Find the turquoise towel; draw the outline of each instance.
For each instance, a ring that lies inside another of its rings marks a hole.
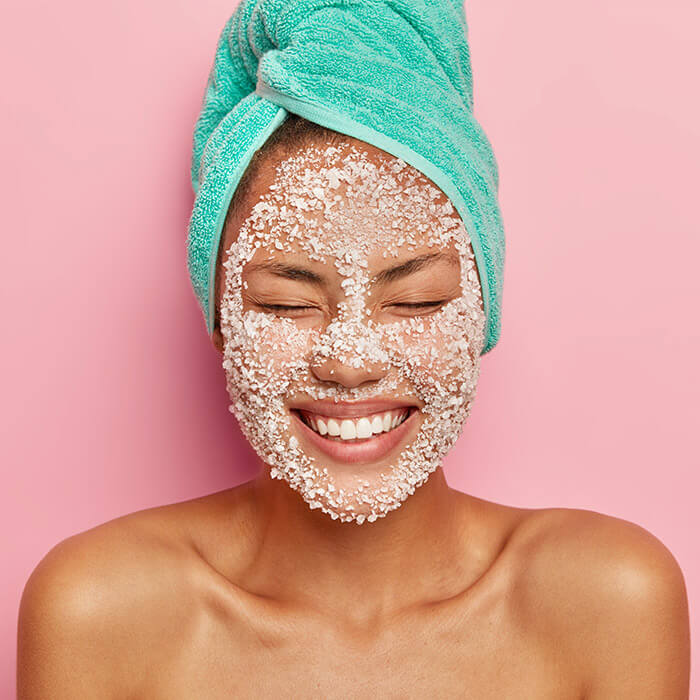
[[[211,337],[215,310],[215,268],[223,223],[232,195],[253,155],[291,112],[329,128],[356,137],[408,162],[431,180],[449,197],[469,232],[481,280],[486,317],[484,354],[494,347],[499,338],[505,243],[498,197],[498,168],[489,140],[474,117],[472,75],[465,14],[458,0],[242,0],[221,32],[194,133],[191,172],[195,199],[188,229],[188,271]]]

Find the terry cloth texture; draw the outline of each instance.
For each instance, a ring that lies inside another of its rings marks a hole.
[[[473,114],[473,84],[465,14],[459,0],[242,0],[221,31],[193,137],[191,176],[195,199],[188,227],[187,262],[193,289],[204,313],[208,334],[213,334],[215,307],[215,269],[223,224],[231,198],[251,158],[290,112],[371,144],[409,163],[430,179],[449,198],[469,231],[481,281],[486,317],[484,355],[499,340],[505,242],[498,196],[498,169],[491,144]]]

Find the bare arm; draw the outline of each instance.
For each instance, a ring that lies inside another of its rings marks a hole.
[[[623,561],[619,568],[610,571],[610,578],[604,586],[599,620],[595,617],[590,621],[602,631],[597,646],[590,651],[591,670],[588,700],[612,700],[618,698],[634,698],[638,700],[689,700],[690,638],[687,594],[683,575],[677,562],[661,542],[648,533],[635,540],[630,550],[623,554]]]
[[[18,627],[17,690],[19,700],[56,700],[82,698],[109,698],[114,696],[110,667],[105,662],[104,629],[104,611],[100,610],[99,582],[86,574],[86,551],[80,539],[70,538],[53,548],[42,560],[32,573],[24,588],[19,610]]]
[[[51,550],[36,567],[25,586],[19,609],[17,681],[19,700],[60,700],[123,699],[147,695],[144,689],[152,679],[149,669],[160,668],[179,653],[188,640],[187,631],[198,624],[198,558],[161,524],[160,508],[120,517],[65,540]]]
[[[681,569],[670,551],[660,540],[642,527],[626,520],[582,509],[553,509],[543,514],[527,543],[523,558],[523,577],[517,589],[526,628],[537,631],[560,651],[579,694],[585,700],[688,700],[690,668],[690,638],[687,594]]]

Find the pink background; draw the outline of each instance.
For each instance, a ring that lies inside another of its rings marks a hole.
[[[450,484],[481,497],[517,506],[586,508],[629,520],[649,529],[672,550],[686,574],[694,636],[700,622],[698,402],[700,386],[698,183],[700,179],[700,106],[696,88],[700,5],[690,1],[595,0],[581,4],[554,0],[471,0],[467,6],[475,81],[476,114],[493,143],[500,166],[507,253],[501,341],[483,360],[481,383],[470,422],[445,467]],[[230,414],[219,356],[210,344],[185,269],[185,230],[192,202],[189,177],[191,135],[219,31],[235,6],[228,1],[14,2],[3,22],[2,154],[3,244],[1,287],[3,296],[2,431],[0,462],[3,466],[0,697],[14,696],[17,604],[25,581],[41,557],[61,539],[125,513],[221,490],[252,477],[248,451]],[[693,697],[700,698],[700,684],[693,670]]]

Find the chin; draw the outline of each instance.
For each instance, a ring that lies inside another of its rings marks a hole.
[[[401,476],[402,472],[396,469],[394,464],[389,464],[380,470],[376,468],[360,471],[343,468],[324,467],[322,475],[306,480],[289,479],[282,471],[271,469],[272,477],[285,480],[292,489],[298,492],[311,510],[318,510],[333,520],[361,524],[373,522],[388,515],[399,508],[415,492],[416,488],[427,481],[429,475],[437,466],[437,462],[433,468],[422,472],[422,478],[411,483]]]

